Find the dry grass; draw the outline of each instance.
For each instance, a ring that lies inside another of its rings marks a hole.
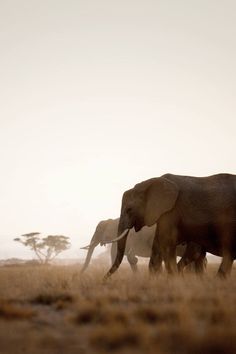
[[[0,319],[7,320],[23,319],[27,319],[31,318],[36,315],[36,312],[32,309],[28,307],[24,307],[17,305],[11,303],[13,302],[4,301],[0,301]]]
[[[79,271],[79,267],[22,267],[0,268],[0,338],[1,344],[0,353],[84,353],[104,353],[108,352],[123,353],[150,353],[165,354],[210,353],[215,354],[236,353],[236,269],[234,269],[230,278],[224,281],[215,278],[216,267],[209,264],[206,276],[201,279],[191,274],[174,278],[163,274],[155,278],[150,278],[144,266],[137,275],[133,276],[129,268],[125,266],[105,284],[101,282],[106,269],[103,267],[90,270],[81,277]]]

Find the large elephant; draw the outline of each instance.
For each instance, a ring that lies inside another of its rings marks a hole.
[[[119,266],[122,260],[129,230],[134,227],[137,233],[144,226],[157,225],[156,232],[153,243],[151,256],[149,264],[150,271],[157,271],[160,263],[160,254],[164,261],[168,272],[172,273],[177,271],[177,267],[175,254],[176,245],[186,241],[188,248],[191,242],[198,243],[202,250],[222,257],[222,261],[217,274],[223,277],[231,271],[233,261],[236,257],[236,176],[229,174],[219,174],[207,177],[199,177],[181,176],[170,174],[166,174],[158,178],[153,178],[140,183],[133,188],[125,192],[123,196],[117,236],[118,250],[115,261],[106,276],[110,276]]]
[[[128,236],[124,252],[131,267],[133,271],[137,271],[137,264],[138,260],[137,256],[150,258],[151,254],[152,246],[155,234],[156,225],[149,227],[144,227],[136,233],[134,229],[130,230],[129,236]],[[88,251],[84,264],[82,268],[82,273],[87,268],[89,264],[94,250],[96,246],[100,245],[104,245],[110,243],[112,239],[116,237],[118,232],[119,218],[115,219],[110,219],[99,222],[97,226],[94,234],[90,242],[90,245],[82,248]],[[194,265],[194,269],[197,273],[203,271],[205,263],[205,253],[203,257],[199,257],[199,246],[198,249],[194,249],[195,259],[193,256],[195,262]],[[111,263],[113,264],[115,261],[117,253],[117,243],[113,241],[111,248]],[[177,256],[181,257],[185,254],[186,250],[186,245],[181,244],[177,248]],[[184,257],[182,263],[183,267],[188,263],[187,258],[188,257]]]

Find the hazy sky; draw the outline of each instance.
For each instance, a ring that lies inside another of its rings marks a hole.
[[[0,181],[0,235],[1,239],[0,258],[31,255],[11,240],[25,232],[40,231],[45,234],[63,234],[71,237],[73,246],[66,256],[79,257],[85,254],[78,248],[88,243],[98,221],[119,216],[122,193],[138,182],[168,172],[193,175],[207,175],[219,172],[236,173],[235,155],[236,147],[235,135],[236,129],[236,1],[218,0],[142,0],[83,0],[66,1],[50,0],[1,0],[0,5],[0,162],[1,170]]]

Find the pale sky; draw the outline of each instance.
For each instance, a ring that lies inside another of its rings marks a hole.
[[[38,230],[44,234],[63,234],[71,237],[73,248],[63,255],[75,258],[85,255],[78,247],[88,244],[97,223],[103,219],[119,217],[122,193],[140,181],[169,172],[200,176],[223,172],[236,173],[235,155],[236,147],[236,2],[225,0],[142,0],[73,0],[62,1],[56,0],[0,0],[0,98],[0,162],[1,166],[0,185],[0,233],[1,241],[0,258],[32,256],[21,246],[11,240],[24,233]]]

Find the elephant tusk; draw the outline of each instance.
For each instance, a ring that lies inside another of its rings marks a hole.
[[[118,241],[124,237],[126,236],[127,232],[129,232],[129,229],[126,229],[122,234],[114,239],[110,240],[111,241],[106,241],[106,243],[113,243]]]
[[[89,245],[79,248],[81,249],[88,250],[96,244],[95,240],[94,242],[93,240]]]
[[[87,250],[91,247],[90,246],[89,244],[88,246],[80,247],[80,249]]]

